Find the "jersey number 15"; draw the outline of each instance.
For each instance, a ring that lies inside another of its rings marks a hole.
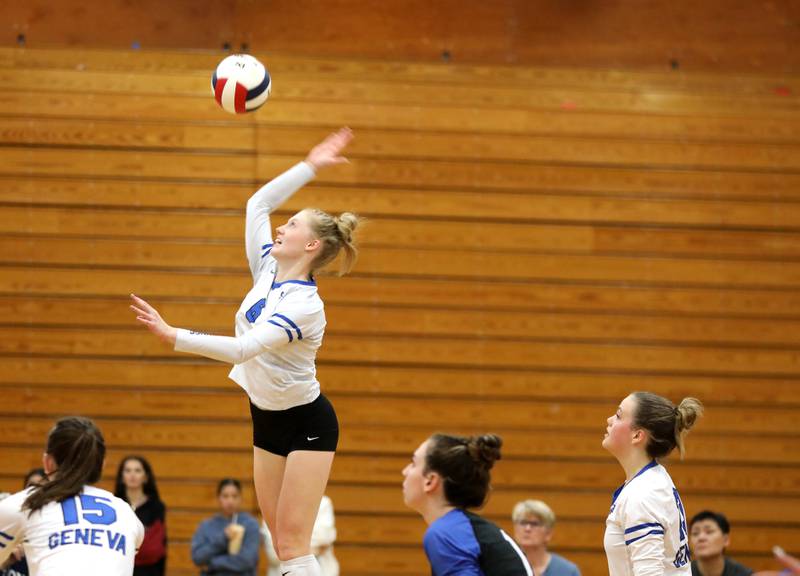
[[[85,521],[95,525],[110,525],[117,521],[117,514],[113,507],[109,505],[110,500],[102,497],[82,494],[71,498],[66,499],[61,502],[62,511],[65,525],[72,525],[80,523],[79,515]]]

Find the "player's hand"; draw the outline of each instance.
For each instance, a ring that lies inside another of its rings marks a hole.
[[[776,558],[785,568],[782,572],[774,571],[763,571],[755,573],[754,576],[784,576],[788,574],[796,575],[800,573],[800,559],[794,557],[786,553],[783,549],[778,546],[774,546],[773,551]]]
[[[12,558],[13,557],[15,562],[22,560],[25,556],[24,548],[21,545],[16,547],[12,554]]]
[[[224,533],[226,537],[228,540],[232,539],[234,535],[234,531],[232,528],[233,524],[229,524],[224,528]]]
[[[331,134],[324,140],[310,151],[305,161],[313,167],[316,172],[323,168],[338,164],[348,163],[349,161],[340,154],[354,137],[352,130],[348,126]]]
[[[174,346],[177,334],[177,330],[165,322],[161,317],[157,310],[144,300],[131,293],[131,298],[133,303],[130,307],[137,315],[136,320],[145,325],[149,330],[163,341]]]

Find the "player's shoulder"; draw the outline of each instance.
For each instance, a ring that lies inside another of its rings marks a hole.
[[[8,496],[0,501],[0,509],[5,514],[21,511],[23,504],[34,489],[30,487]]]
[[[90,485],[85,485],[82,491],[82,494],[99,498],[111,503],[112,507],[128,516],[135,516],[135,513],[128,502],[105,489]]]
[[[631,505],[650,503],[666,503],[671,502],[674,498],[674,485],[671,478],[665,468],[659,464],[646,471],[635,479],[626,487],[625,494],[627,502]]]
[[[295,288],[287,290],[285,295],[281,303],[281,308],[291,309],[297,312],[310,315],[322,313],[324,309],[324,304],[315,288],[301,286],[299,289]]]

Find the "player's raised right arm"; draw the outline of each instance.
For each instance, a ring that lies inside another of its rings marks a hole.
[[[354,136],[349,128],[343,128],[331,134],[310,151],[304,162],[299,163],[260,188],[247,202],[246,219],[246,251],[251,272],[254,279],[260,274],[264,258],[272,248],[272,236],[269,215],[293,194],[311,180],[320,169],[329,166],[348,162],[341,153]]]
[[[270,252],[272,245],[272,234],[269,215],[293,194],[313,178],[315,174],[314,168],[306,162],[301,162],[296,165],[260,188],[247,202],[245,234],[246,252],[252,276],[255,279],[261,271],[263,259]]]

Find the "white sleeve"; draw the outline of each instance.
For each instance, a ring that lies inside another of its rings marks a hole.
[[[249,360],[265,350],[277,348],[289,342],[286,329],[274,323],[265,322],[258,325],[242,336],[234,337],[211,335],[178,328],[174,350],[196,354],[230,364],[240,364]]]
[[[328,546],[334,543],[336,539],[337,533],[335,525],[334,511],[332,503],[329,497],[323,496],[316,520],[313,529],[311,539],[311,547],[316,548]]]
[[[143,524],[133,510],[128,505],[128,510],[130,511],[131,521],[134,525],[135,536],[134,543],[134,550],[138,551],[143,541],[144,537],[145,530]]]
[[[664,570],[665,544],[664,540],[667,523],[663,516],[663,512],[657,501],[653,501],[645,495],[633,500],[629,500],[626,505],[623,521],[625,544],[635,576],[663,576]]]
[[[268,255],[272,246],[272,236],[269,215],[295,192],[311,180],[315,174],[313,168],[305,162],[301,162],[261,187],[247,202],[245,234],[246,252],[252,276],[256,280],[263,267],[264,257]]]
[[[4,563],[14,551],[17,546],[24,538],[25,520],[28,514],[22,511],[22,504],[27,496],[29,491],[27,490],[13,495],[0,501],[0,566]]]
[[[314,335],[320,324],[320,315],[324,315],[324,308],[318,303],[291,302],[288,297],[271,316],[256,324],[248,332],[236,337],[211,335],[178,328],[174,350],[196,354],[231,364],[240,364],[249,360],[267,350],[274,350],[292,343],[301,341],[306,337]]]

